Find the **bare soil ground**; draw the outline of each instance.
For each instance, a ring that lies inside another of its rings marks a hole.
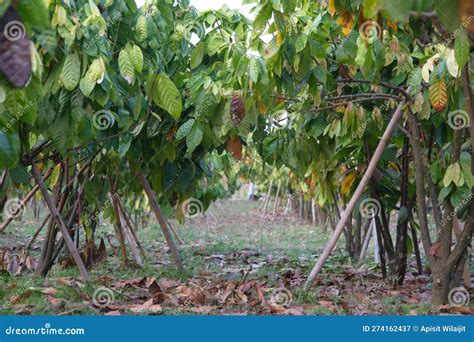
[[[395,315],[428,314],[473,314],[473,306],[431,308],[430,303],[430,275],[418,275],[414,263],[410,258],[406,282],[403,286],[395,287],[381,277],[379,267],[372,261],[374,256],[368,255],[365,266],[356,267],[343,251],[344,241],[340,243],[327,263],[314,288],[308,293],[302,292],[302,285],[329,236],[320,229],[284,215],[262,217],[262,213],[257,208],[259,202],[228,200],[215,203],[206,214],[189,220],[183,226],[173,223],[184,242],[179,248],[186,267],[186,272],[177,272],[157,224],[153,220],[148,226],[138,229],[138,234],[147,252],[148,260],[143,268],[130,264],[125,268],[121,263],[115,238],[110,235],[114,232],[109,224],[103,225],[97,235],[102,238],[109,235],[112,246],[105,237],[108,258],[90,269],[92,279],[88,284],[81,280],[76,269],[55,265],[46,279],[34,277],[25,265],[14,265],[39,223],[27,218],[22,222],[15,222],[4,234],[0,234],[0,250],[7,254],[0,277],[0,314],[91,314],[95,315],[150,314],[171,314],[251,315],[258,314],[312,315],[363,315],[372,314]],[[31,265],[37,259],[43,239],[42,235],[33,247]]]

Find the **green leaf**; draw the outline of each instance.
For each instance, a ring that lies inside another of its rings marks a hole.
[[[461,21],[459,17],[459,10],[456,2],[455,4],[449,1],[433,1],[434,8],[438,15],[438,17],[445,28],[450,32],[454,32],[461,27]],[[406,3],[410,3],[409,1]]]
[[[412,1],[400,1],[395,3],[386,1],[379,1],[384,4],[382,13],[386,16],[392,21],[406,21],[408,17],[412,4]]]
[[[118,153],[121,158],[123,158],[126,154],[130,148],[131,144],[133,140],[133,136],[132,135],[128,135],[130,136],[127,136],[123,139],[122,140],[118,148]]]
[[[181,96],[179,91],[173,81],[164,73],[160,73],[159,75],[151,75],[148,80],[146,88],[148,96],[151,97],[154,103],[161,108],[165,110],[176,120],[178,120],[181,114],[182,110],[182,105]]]
[[[101,57],[94,59],[84,77],[80,82],[80,88],[84,95],[89,96],[92,92],[96,84],[97,83],[104,78],[105,70],[105,66],[103,61]]]
[[[63,84],[66,89],[70,91],[74,90],[77,86],[79,82],[81,73],[81,66],[79,56],[75,53],[66,56],[62,71],[61,77]]]
[[[189,155],[198,147],[202,140],[203,136],[203,132],[199,126],[194,126],[186,137],[187,153]]]
[[[3,15],[7,9],[10,5],[11,4],[11,0],[6,0],[0,3],[0,16],[4,16]]]
[[[32,124],[35,122],[37,115],[38,108],[37,107],[37,99],[42,95],[39,93],[35,94],[31,88],[21,89],[7,88],[6,100],[4,104],[6,108],[14,118],[10,123],[13,125],[17,123],[20,120],[27,123]]]
[[[379,9],[378,2],[377,0],[363,0],[363,11],[364,17],[370,19],[375,18],[377,14]]]
[[[91,76],[86,74],[86,75],[80,82],[80,88],[84,95],[89,96],[92,92],[96,84],[96,81],[92,79],[92,77]]]
[[[226,42],[224,40],[221,35],[214,34],[208,41],[207,44],[207,51],[210,56],[212,56],[215,54],[220,52],[226,46]]]
[[[134,67],[131,61],[131,59],[127,49],[122,49],[119,54],[118,63],[121,76],[130,84],[134,83],[135,74],[134,76]]]
[[[457,162],[455,163],[450,165],[447,169],[444,176],[443,181],[444,186],[446,187],[453,183],[458,186],[461,182],[461,170],[460,166]]]
[[[463,30],[456,36],[454,46],[455,59],[459,67],[459,69],[462,69],[466,64],[468,60],[470,51],[470,41],[466,34],[464,30]]]
[[[175,138],[178,141],[184,138],[188,135],[192,128],[195,122],[195,119],[192,118],[187,121],[182,125],[179,128],[176,133]]]
[[[91,9],[93,15],[100,16],[101,16],[101,13],[99,9],[93,0],[89,0],[89,5]]]
[[[272,4],[267,2],[265,5],[263,5],[258,13],[255,18],[253,24],[254,29],[257,30],[264,28],[268,21],[272,16],[273,11],[273,7]]]
[[[196,46],[191,53],[190,58],[190,65],[191,69],[195,69],[201,64],[205,51],[205,46],[203,42],[199,42]]]
[[[50,23],[48,11],[44,0],[23,0],[17,2],[18,6],[16,9],[22,20],[35,27],[40,28],[47,28]]]
[[[297,39],[295,43],[295,48],[297,53],[302,51],[305,47],[307,43],[307,38],[308,38],[306,34],[304,33],[302,33]]]
[[[467,185],[471,188],[474,186],[474,177],[471,171],[471,165],[470,161],[468,162],[461,162],[461,167],[463,174],[465,180]]]
[[[267,85],[269,82],[268,70],[265,63],[263,59],[259,58],[258,61],[259,69],[259,73],[260,81],[263,85]]]
[[[135,30],[136,36],[139,42],[142,42],[146,40],[148,36],[147,26],[147,22],[145,16],[140,16],[137,21],[135,28]]]
[[[417,67],[411,71],[408,77],[407,84],[412,87],[412,91],[414,92],[417,91],[420,86],[422,81],[422,77],[421,68]]]
[[[18,161],[19,157],[20,149],[20,140],[17,134],[9,134],[4,132],[0,129],[0,168],[4,169],[10,167],[15,166]]]
[[[452,183],[450,186],[446,187],[445,187],[439,192],[438,199],[441,202],[443,202],[448,196],[451,192],[453,188],[453,187]]]
[[[255,84],[258,80],[259,72],[259,68],[257,60],[255,58],[251,58],[249,62],[249,77]]]
[[[141,73],[143,68],[143,61],[144,63],[143,55],[142,51],[140,47],[136,45],[132,45],[128,50],[129,56],[133,65],[134,69],[139,73]]]

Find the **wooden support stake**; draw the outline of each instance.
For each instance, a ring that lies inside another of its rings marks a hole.
[[[135,230],[135,227],[131,221],[131,220],[123,206],[119,198],[115,198],[115,200],[118,205],[124,219],[127,227],[128,227],[138,247],[143,258],[146,260],[147,258],[145,251],[142,246],[139,240]]]
[[[310,289],[315,280],[336,244],[348,221],[349,217],[363,193],[371,178],[390,138],[402,115],[402,110],[406,103],[406,100],[400,103],[396,109],[391,120],[388,125],[376,149],[364,175],[347,206],[346,210],[342,213],[341,218],[335,229],[333,234],[330,240],[324,249],[320,257],[311,272],[304,286],[304,290],[306,291]]]
[[[32,189],[23,199],[20,203],[19,206],[20,208],[25,206],[28,201],[32,198],[39,189],[39,185],[35,185]],[[15,215],[10,215],[6,220],[0,227],[0,233],[10,224],[15,217]],[[45,181],[52,173],[53,169],[53,168],[50,168],[46,174],[44,178]]]
[[[279,206],[279,199],[281,186],[281,182],[279,182],[278,185],[276,194],[275,199],[273,210],[273,215],[275,215]]]
[[[369,224],[369,226],[361,251],[358,262],[359,266],[363,261],[365,257],[372,234],[373,229],[375,229],[375,219],[371,219],[373,220],[371,224]]]
[[[168,220],[167,222],[169,226],[170,229],[177,240],[181,245],[184,245],[185,243],[180,236],[178,232],[175,227],[171,224],[172,223]]]
[[[79,269],[84,280],[88,281],[89,277],[88,273],[79,253],[74,244],[70,236],[67,228],[57,208],[54,204],[51,198],[45,185],[42,177],[33,161],[31,161],[33,175],[38,186],[44,198],[51,213],[52,217],[56,222],[67,246],[75,262]]]
[[[113,195],[109,192],[108,196],[114,209],[114,213],[117,221],[114,223],[114,227],[118,241],[119,241],[121,250],[122,258],[124,265],[128,265],[127,251],[125,243],[124,230],[122,225],[119,207],[114,199]],[[109,182],[111,187],[110,191],[114,192],[113,185],[109,177]]]

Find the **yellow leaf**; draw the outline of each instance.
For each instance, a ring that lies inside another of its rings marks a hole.
[[[61,168],[61,164],[60,163],[56,165],[52,172],[50,182],[50,186],[52,187],[56,186],[57,183],[59,179],[60,175]]]
[[[341,194],[345,196],[348,196],[351,188],[357,176],[357,174],[356,172],[352,172],[348,174],[347,174],[343,180],[341,184]]]
[[[282,43],[283,39],[282,34],[278,31],[277,30],[276,37],[276,43],[278,47],[280,47]]]
[[[432,107],[438,112],[443,112],[447,104],[448,100],[447,87],[443,77],[439,79],[437,77],[432,83],[429,89],[429,96]]]
[[[41,174],[44,170],[44,166],[43,162],[39,162],[37,165],[38,170]]]
[[[349,35],[352,31],[352,30],[354,23],[354,18],[352,14],[346,11],[338,18],[337,22],[338,24],[342,28],[342,32],[345,36]]]
[[[394,22],[387,20],[387,24],[390,28],[396,32],[398,31],[398,27],[396,22]]]
[[[399,172],[400,170],[397,164],[392,162],[389,162],[388,165],[388,167],[396,172]]]
[[[336,12],[335,4],[335,0],[329,0],[328,5],[328,11],[332,17],[333,16]]]

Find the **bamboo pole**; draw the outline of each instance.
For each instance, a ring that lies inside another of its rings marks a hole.
[[[33,175],[38,186],[44,198],[51,213],[52,217],[56,222],[67,246],[75,262],[79,269],[84,280],[88,281],[89,277],[88,273],[79,253],[74,244],[70,236],[67,228],[57,208],[54,204],[50,196],[46,187],[45,187],[43,179],[33,161],[32,162],[32,167]]]
[[[330,240],[324,249],[320,257],[311,272],[304,286],[305,291],[309,290],[335,246],[348,221],[351,213],[362,195],[372,176],[389,140],[389,139],[402,116],[402,110],[406,103],[405,99],[397,107],[377,147],[371,160],[363,177],[341,217]]]
[[[120,198],[115,198],[115,200],[125,221],[126,225],[130,231],[138,247],[143,258],[146,260],[147,258],[145,251],[142,246],[140,242],[136,233],[135,228],[123,206],[120,200]]]
[[[281,186],[281,182],[279,182],[278,185],[276,194],[275,199],[273,210],[273,215],[275,215],[279,206],[279,199]]]
[[[185,243],[180,236],[178,232],[175,227],[171,224],[172,223],[168,220],[167,222],[170,229],[177,240],[181,245],[184,245]]]
[[[375,224],[375,219],[372,219],[372,221],[370,224],[364,240],[362,248],[360,254],[358,262],[359,265],[363,263],[370,240],[372,236],[372,232],[374,228]]]
[[[133,256],[138,266],[143,267],[144,265],[143,261],[140,255],[140,252],[136,243],[136,240],[131,236],[130,231],[130,230],[124,228],[127,226],[122,212],[119,213],[119,218],[121,226],[125,229],[123,229],[123,234],[125,238],[128,242]]]
[[[271,198],[271,192],[273,184],[273,179],[271,179],[270,182],[269,186],[264,202],[263,211],[263,215],[261,216],[265,216],[269,202]]]
[[[19,207],[24,207],[28,201],[32,198],[39,189],[39,185],[35,185],[28,194],[24,197],[22,201],[20,202]],[[0,233],[10,224],[15,217],[15,215],[10,215],[6,220],[0,227]],[[44,181],[45,180],[52,174],[53,168],[50,168],[44,177]]]

